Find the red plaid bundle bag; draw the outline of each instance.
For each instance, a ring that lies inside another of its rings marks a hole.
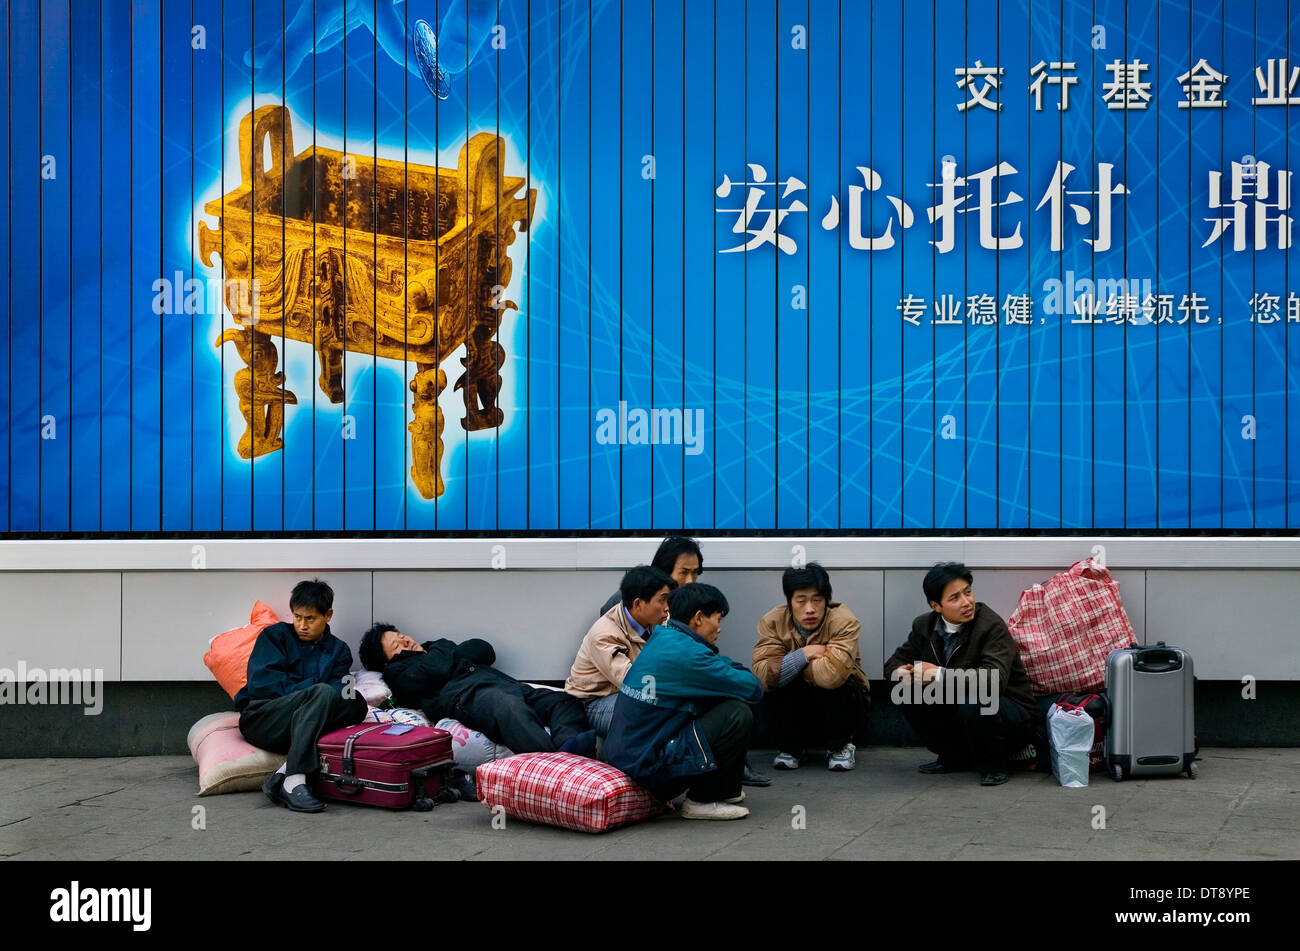
[[[478,766],[475,775],[479,797],[489,810],[502,805],[507,816],[578,831],[599,832],[664,813],[668,809],[614,766],[566,752],[520,754]]]
[[[1119,585],[1106,568],[1089,558],[1072,565],[1070,569],[1024,591],[1018,606],[1007,622],[1036,695],[1066,692],[1094,693],[1105,688],[1105,659],[1111,650],[1127,647],[1137,639],[1120,600]]]

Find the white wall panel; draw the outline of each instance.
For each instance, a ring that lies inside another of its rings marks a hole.
[[[1152,571],[1147,573],[1148,606],[1146,643],[1153,644],[1161,640],[1192,652],[1196,677],[1207,680],[1237,680],[1251,674],[1259,680],[1300,680],[1300,571],[1225,572],[1221,571]]]
[[[127,572],[122,574],[122,679],[139,681],[206,680],[212,676],[202,661],[213,635],[247,625],[254,602],[262,600],[283,620],[290,620],[289,594],[298,581],[318,577],[330,584],[336,594],[330,630],[349,644],[354,652],[371,616],[371,572],[230,572],[207,570],[192,570],[180,572]]]
[[[0,571],[0,668],[17,672],[18,663],[46,669],[100,669],[108,682],[120,679],[121,611],[120,573],[114,572],[82,572],[61,574]]]

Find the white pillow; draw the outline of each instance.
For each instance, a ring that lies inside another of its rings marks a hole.
[[[187,743],[193,757],[199,768],[199,795],[203,796],[260,789],[264,780],[284,762],[284,755],[259,749],[246,742],[238,728],[239,712],[211,714],[194,724],[187,735]]]
[[[354,673],[356,691],[366,700],[368,705],[372,707],[377,707],[391,697],[391,691],[379,672],[363,670]]]

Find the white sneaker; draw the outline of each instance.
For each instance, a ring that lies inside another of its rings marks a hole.
[[[738,796],[726,799],[725,802],[729,804],[738,804],[744,802],[747,797],[745,792],[743,789]]]
[[[680,813],[683,818],[692,819],[725,820],[741,819],[749,815],[749,810],[744,806],[723,802],[699,803],[688,798],[683,801]]]
[[[853,743],[848,743],[840,750],[829,755],[828,762],[828,769],[835,771],[847,771],[855,768],[855,758],[856,748]]]
[[[800,765],[800,761],[798,757],[782,752],[774,756],[773,766],[778,769],[793,770],[798,769]]]

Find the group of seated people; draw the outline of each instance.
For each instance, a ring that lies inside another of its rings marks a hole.
[[[665,539],[651,564],[632,567],[582,640],[563,691],[531,686],[496,669],[494,648],[482,639],[417,641],[390,624],[374,624],[362,637],[358,653],[365,669],[382,673],[397,705],[421,709],[432,722],[450,716],[517,753],[559,751],[604,759],[666,803],[684,795],[678,811],[684,818],[737,819],[747,815],[745,785],[770,785],[746,760],[757,722],[777,746],[774,768],[798,769],[810,750],[825,749],[831,771],[853,770],[869,717],[870,691],[859,653],[860,622],[846,605],[833,599],[829,574],[816,562],[784,570],[784,602],[762,616],[748,667],[718,652],[717,641],[730,606],[719,588],[699,581],[704,557],[696,540],[677,536]],[[1006,783],[1009,759],[1034,739],[1035,709],[1027,674],[1004,621],[972,594],[972,573],[958,562],[930,568],[922,584],[931,611],[916,617],[907,640],[885,661],[885,679],[904,686],[893,697],[905,718],[937,759],[918,768],[928,774],[974,769],[984,786]],[[247,685],[235,696],[242,734],[257,747],[286,754],[286,762],[263,786],[268,798],[294,811],[317,812],[325,808],[309,789],[320,735],[365,719],[367,702],[351,688],[351,650],[328,630],[334,593],[318,580],[298,583],[290,598],[293,621],[278,623],[261,632],[249,661]],[[936,689],[976,673],[992,684],[993,696]]]

